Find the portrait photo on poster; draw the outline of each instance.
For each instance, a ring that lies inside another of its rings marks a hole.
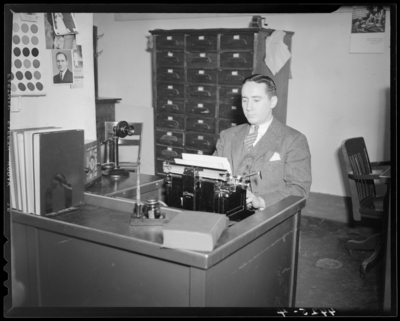
[[[74,82],[73,72],[70,70],[73,70],[73,61],[72,50],[63,50],[53,49],[52,52],[53,77],[53,85],[64,85],[73,84]]]
[[[78,33],[78,28],[77,28],[74,16],[72,13],[53,13],[52,16],[53,25],[54,29],[56,35],[61,35],[74,34]]]

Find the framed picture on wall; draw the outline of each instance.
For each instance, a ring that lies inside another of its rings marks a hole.
[[[52,49],[53,81],[53,85],[69,85],[74,83],[73,66],[73,59],[72,50],[64,50]]]

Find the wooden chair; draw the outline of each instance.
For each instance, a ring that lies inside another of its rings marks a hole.
[[[361,221],[362,217],[381,219],[383,218],[383,207],[384,195],[377,195],[376,191],[375,180],[379,180],[379,176],[381,172],[390,165],[390,162],[370,162],[364,139],[360,137],[344,140],[341,145],[341,149],[351,194],[352,208],[352,213],[354,221]],[[373,254],[361,264],[360,271],[361,277],[365,278],[366,274],[377,264],[382,254],[380,233],[372,236],[366,240],[362,241],[350,240],[346,243],[347,250],[374,250]],[[374,173],[372,172],[381,169],[380,173]]]

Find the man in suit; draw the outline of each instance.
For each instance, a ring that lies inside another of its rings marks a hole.
[[[73,74],[68,68],[68,59],[66,55],[62,52],[58,52],[56,55],[56,63],[60,73],[55,75],[53,78],[53,82],[54,84],[65,83],[73,83]]]
[[[251,187],[247,190],[246,201],[248,207],[254,209],[263,209],[281,200],[290,195],[308,196],[311,184],[311,157],[307,140],[305,136],[296,130],[282,123],[272,116],[272,110],[277,104],[276,86],[273,80],[266,76],[255,74],[245,79],[241,90],[242,98],[242,107],[249,124],[244,124],[227,129],[221,132],[216,147],[215,156],[226,157],[231,165],[233,176],[244,175],[255,172],[261,172],[261,177],[255,175],[250,178]]]

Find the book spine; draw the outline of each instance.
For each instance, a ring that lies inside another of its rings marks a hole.
[[[21,183],[19,163],[18,142],[17,133],[12,133],[11,137],[12,141],[11,145],[13,150],[14,158],[14,171],[15,175],[16,195],[16,209],[18,210],[22,210],[22,200]]]
[[[27,201],[26,186],[25,165],[25,158],[24,141],[24,137],[23,133],[18,133],[17,138],[18,136],[18,146],[19,166],[21,182],[21,191],[22,207],[22,211],[26,213],[27,211]]]

